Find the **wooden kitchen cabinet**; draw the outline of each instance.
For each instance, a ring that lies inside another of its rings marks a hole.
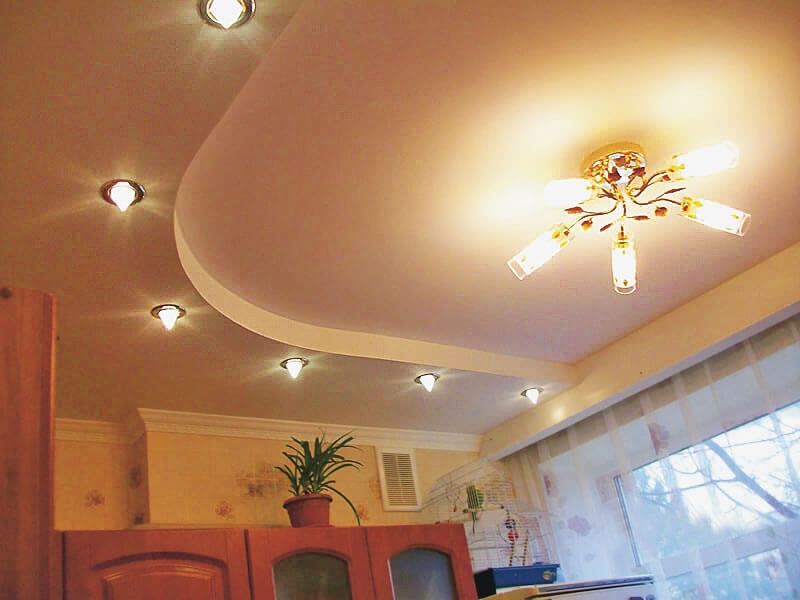
[[[247,534],[253,590],[253,600],[373,600],[374,594],[366,536],[366,527],[310,527],[297,529],[281,528],[247,529]]]
[[[247,534],[250,553],[254,600],[477,600],[463,525],[434,525],[336,528],[273,529],[248,529]]]
[[[64,536],[66,600],[477,600],[463,526],[446,524],[412,526],[272,528],[188,530],[154,530],[66,532]]]
[[[376,600],[477,600],[477,596],[463,526],[458,524],[440,524],[436,525],[388,526],[370,527],[366,529]]]
[[[244,530],[239,529],[204,530],[92,531],[73,531],[64,533],[65,573],[65,600],[250,600],[250,591]]]

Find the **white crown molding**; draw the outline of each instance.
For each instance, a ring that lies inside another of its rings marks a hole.
[[[130,428],[124,424],[111,422],[62,418],[56,418],[55,423],[55,439],[59,441],[70,441],[104,443],[121,444],[127,444],[131,442]]]
[[[293,437],[302,438],[312,438],[324,433],[331,438],[351,431],[358,444],[374,446],[479,452],[482,435],[355,426],[218,415],[140,408],[138,410],[146,432],[173,433],[287,441]]]

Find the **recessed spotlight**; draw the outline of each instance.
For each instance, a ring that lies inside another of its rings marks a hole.
[[[159,319],[167,330],[172,330],[177,320],[186,314],[186,310],[180,306],[175,304],[162,304],[152,308],[150,312],[153,317]]]
[[[417,376],[414,380],[415,382],[422,385],[428,392],[432,392],[435,382],[439,379],[440,375],[436,373],[427,373]]]
[[[106,182],[101,188],[101,195],[105,201],[118,207],[121,212],[125,212],[131,205],[142,200],[145,193],[144,187],[132,180],[117,179]]]
[[[306,358],[295,357],[284,360],[280,363],[280,367],[286,368],[292,378],[296,379],[298,375],[302,368],[306,366],[309,362]]]
[[[255,0],[200,0],[198,6],[201,14],[206,21],[213,26],[225,29],[241,26],[251,18],[255,11]]]
[[[527,398],[533,405],[537,404],[539,397],[542,392],[542,388],[535,387],[533,388],[529,388],[524,390],[521,394],[522,396]]]

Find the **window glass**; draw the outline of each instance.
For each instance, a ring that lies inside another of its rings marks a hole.
[[[791,600],[793,597],[781,554],[776,548],[772,550],[760,553],[739,560],[745,587],[748,591],[748,600]]]
[[[659,558],[685,552],[694,547],[713,544],[721,539],[729,539],[796,518],[800,509],[797,484],[800,452],[800,402],[757,419],[691,447],[635,470],[634,477],[641,502],[634,520],[658,523],[658,528],[646,527],[658,533],[654,541]]]

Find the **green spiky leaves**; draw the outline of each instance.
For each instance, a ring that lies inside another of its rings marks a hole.
[[[289,463],[274,467],[288,478],[290,492],[296,496],[322,493],[329,491],[338,495],[350,506],[360,526],[360,518],[352,502],[333,485],[337,482],[331,477],[338,471],[348,468],[358,469],[363,465],[358,461],[344,457],[340,452],[347,448],[360,449],[350,443],[354,438],[348,434],[344,434],[331,442],[326,442],[324,438],[315,438],[313,443],[292,437],[292,443],[287,444],[286,449],[283,453]]]

